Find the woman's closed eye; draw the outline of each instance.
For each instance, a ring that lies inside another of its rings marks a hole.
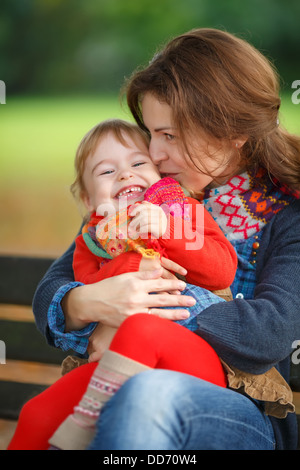
[[[175,139],[175,135],[167,133],[164,133],[164,135],[166,139],[166,140],[170,141],[173,141]]]

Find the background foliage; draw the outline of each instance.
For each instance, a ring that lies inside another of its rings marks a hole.
[[[215,27],[228,30],[245,38],[273,59],[279,69],[284,82],[288,84],[300,76],[299,45],[299,30],[300,4],[298,0],[114,0],[1,0],[0,31],[0,63],[1,79],[6,82],[9,93],[51,93],[76,91],[83,92],[118,90],[123,82],[124,76],[129,74],[139,65],[148,61],[157,47],[172,37],[195,27]]]
[[[280,120],[289,130],[300,134],[300,107],[291,102],[291,83],[300,78],[299,48],[300,44],[300,0],[0,0],[0,79],[6,83],[6,105],[0,105],[0,213],[1,217],[0,238],[0,252],[60,255],[64,251],[76,234],[81,222],[81,214],[70,195],[69,187],[73,179],[73,161],[76,148],[84,133],[102,119],[119,116],[130,120],[130,116],[119,104],[118,93],[125,80],[139,65],[147,63],[157,49],[171,38],[196,27],[213,27],[226,30],[245,38],[273,60],[281,76],[283,88]]]

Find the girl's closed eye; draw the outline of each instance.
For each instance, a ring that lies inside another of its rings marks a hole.
[[[148,162],[142,161],[141,162],[137,162],[132,165],[133,167],[137,167],[145,164]]]
[[[112,169],[106,169],[108,170],[103,170],[99,172],[97,176],[108,175],[113,173],[115,171]]]

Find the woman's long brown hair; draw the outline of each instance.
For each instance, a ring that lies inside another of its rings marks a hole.
[[[141,101],[144,94],[150,92],[161,101],[171,106],[175,126],[184,145],[188,148],[187,136],[195,135],[202,130],[214,139],[233,140],[246,135],[246,142],[239,153],[247,168],[252,169],[263,167],[267,169],[269,174],[293,189],[300,190],[300,137],[291,135],[279,125],[279,112],[280,104],[278,75],[269,60],[247,42],[229,33],[213,29],[196,29],[173,39],[158,53],[146,67],[136,71],[126,84],[127,103],[138,125],[144,128],[141,106]]]

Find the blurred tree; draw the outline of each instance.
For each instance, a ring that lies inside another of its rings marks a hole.
[[[52,93],[108,91],[118,90],[126,77],[139,65],[147,62],[159,46],[170,38],[190,29],[198,27],[217,27],[237,34],[248,40],[273,59],[283,78],[288,85],[294,80],[300,78],[299,47],[299,30],[300,0],[253,0],[245,2],[214,0],[14,0],[1,0],[0,32],[0,79],[5,81],[9,93]]]

